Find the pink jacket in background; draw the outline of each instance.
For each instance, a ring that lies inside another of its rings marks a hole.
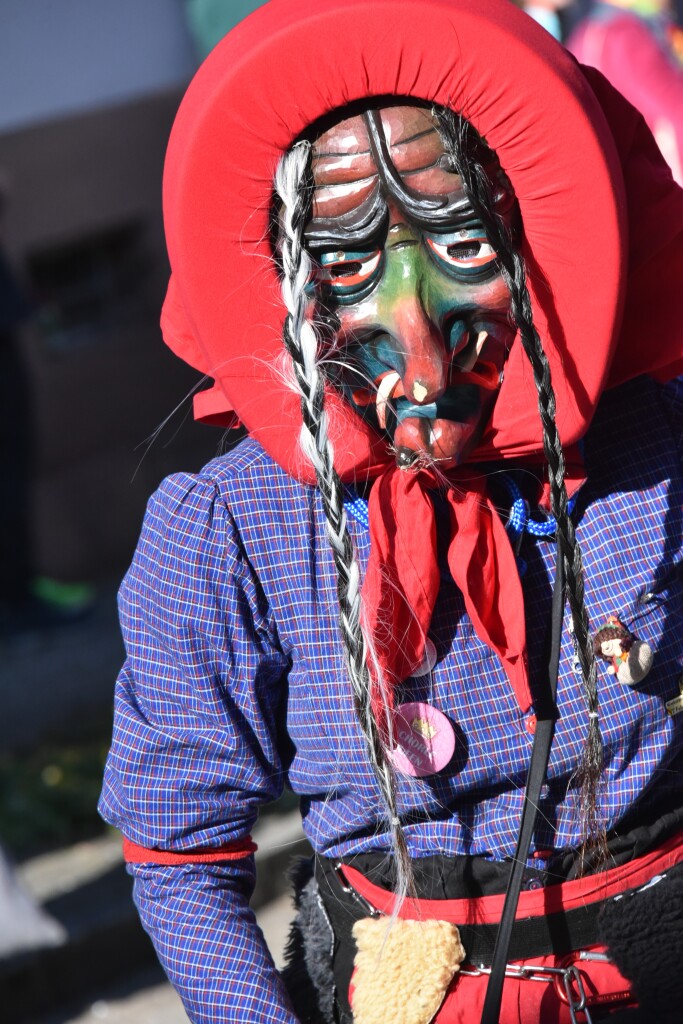
[[[660,21],[650,21],[634,13],[599,3],[568,39],[566,45],[579,61],[600,70],[621,93],[643,114],[677,182],[683,185],[683,69],[667,40]]]

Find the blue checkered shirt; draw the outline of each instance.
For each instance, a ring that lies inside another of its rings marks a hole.
[[[276,799],[287,785],[299,796],[305,832],[317,853],[332,857],[388,848],[382,805],[353,709],[338,632],[335,573],[318,493],[290,478],[250,439],[196,475],[178,474],[166,480],[150,501],[137,553],[122,587],[119,604],[128,657],[117,684],[114,734],[101,803],[102,814],[136,844],[175,851],[225,844],[248,836],[262,804]],[[606,394],[585,441],[586,479],[574,514],[584,559],[587,609],[595,629],[613,612],[656,652],[653,669],[637,688],[618,683],[600,661],[600,721],[606,756],[603,814],[613,828],[637,800],[679,802],[682,717],[669,717],[664,703],[677,694],[683,659],[683,583],[671,570],[681,558],[683,387],[640,380]],[[414,857],[440,852],[500,859],[513,855],[532,737],[496,656],[478,639],[465,613],[461,595],[445,570],[430,633],[439,658],[432,674],[403,684],[398,703],[419,699],[437,706],[455,725],[458,745],[450,766],[426,780],[400,779],[400,808]],[[132,867],[140,915],[193,1022],[296,1021],[248,904],[254,881],[253,857],[228,864]],[[574,848],[581,839],[574,776],[586,734],[587,714],[565,619],[558,700],[560,714],[535,836],[536,853]],[[553,540],[525,536],[521,548],[531,678],[542,677],[554,560]],[[350,528],[362,565],[368,557],[368,529],[352,517]],[[659,585],[657,599],[643,605],[637,595]],[[515,473],[523,491],[529,474]]]

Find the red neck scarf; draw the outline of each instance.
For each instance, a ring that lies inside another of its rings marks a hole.
[[[415,473],[392,467],[387,468],[372,485],[369,502],[371,549],[363,587],[366,628],[374,642],[377,661],[387,686],[389,706],[393,705],[392,689],[411,674],[424,658],[425,644],[440,584],[435,509],[429,492],[439,486],[427,471]],[[480,639],[498,654],[522,710],[527,711],[531,704],[528,674],[523,596],[516,561],[505,529],[487,493],[486,477],[468,467],[450,475],[451,486],[445,492],[450,518],[447,560],[453,579],[463,593],[466,610]],[[376,678],[372,706],[379,725],[384,724],[384,707]]]

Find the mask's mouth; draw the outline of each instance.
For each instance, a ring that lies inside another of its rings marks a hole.
[[[387,371],[375,379],[372,386],[355,390],[351,395],[356,406],[365,408],[374,405],[379,427],[384,431],[387,427],[387,408],[398,399],[405,398],[405,391],[399,374],[395,371]],[[474,386],[487,391],[496,391],[501,385],[501,371],[495,363],[487,360],[477,360],[468,370],[452,365],[448,380],[448,387]],[[402,419],[407,413],[409,405],[413,411],[413,415],[430,416],[429,410],[434,410],[434,405],[423,406],[402,402]]]
[[[499,338],[485,330],[480,330],[453,356],[444,392],[434,401],[422,404],[415,401],[420,382],[413,383],[412,394],[408,397],[398,370],[388,369],[377,375],[371,384],[352,390],[351,398],[357,408],[373,412],[379,429],[388,434],[397,452],[397,463],[405,468],[425,459],[444,465],[456,465],[469,447],[501,384],[504,350]],[[490,339],[494,346],[485,344]]]
[[[474,365],[471,371],[464,371],[453,368],[449,377],[449,386],[474,385],[485,390],[494,391],[498,390],[502,382],[502,372],[494,362],[479,360]]]

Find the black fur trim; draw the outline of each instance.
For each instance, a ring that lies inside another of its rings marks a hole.
[[[600,939],[608,948],[610,955],[621,972],[633,985],[644,1020],[665,1024],[680,1024],[683,1012],[683,863],[671,869],[658,881],[639,890],[631,890],[619,898],[608,901],[601,912],[599,920]]]
[[[335,1024],[335,990],[333,968],[334,933],[322,903],[313,871],[312,859],[303,858],[294,862],[290,871],[290,878],[294,888],[294,900],[297,913],[291,927],[285,951],[286,964],[282,972],[282,977],[297,1015],[302,1024]]]

